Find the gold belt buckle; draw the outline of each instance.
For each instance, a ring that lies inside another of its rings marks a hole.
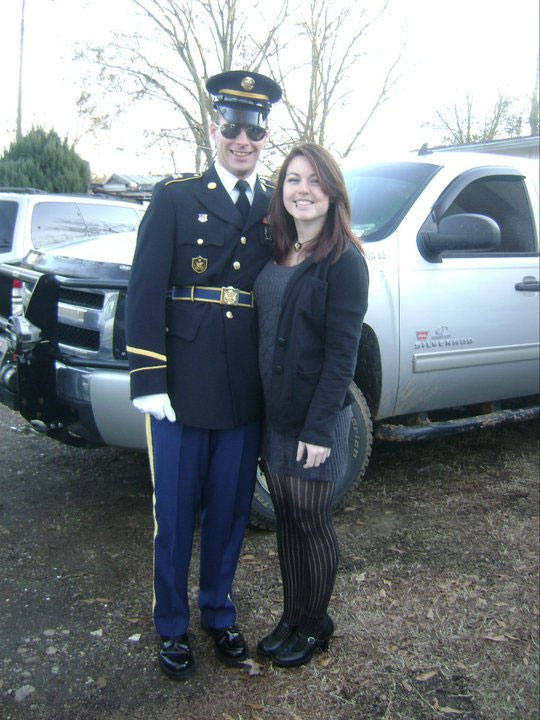
[[[221,287],[221,294],[220,303],[230,305],[238,305],[240,297],[240,291],[232,286]]]

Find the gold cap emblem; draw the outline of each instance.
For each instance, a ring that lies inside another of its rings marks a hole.
[[[255,81],[252,77],[248,76],[245,76],[241,81],[241,86],[244,90],[249,91],[253,90],[255,86]]]

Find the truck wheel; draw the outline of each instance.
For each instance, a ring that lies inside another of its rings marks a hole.
[[[356,401],[352,405],[353,412],[349,434],[349,458],[347,470],[343,477],[336,484],[333,501],[333,511],[340,509],[344,504],[348,493],[362,478],[368,463],[371,451],[372,441],[372,424],[369,409],[363,395],[354,383],[350,387]],[[257,473],[257,477],[251,511],[250,524],[258,529],[272,530],[275,526],[275,517],[262,462],[260,463]]]

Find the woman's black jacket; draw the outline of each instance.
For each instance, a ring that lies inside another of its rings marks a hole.
[[[367,308],[369,276],[367,266],[362,253],[351,243],[336,263],[332,263],[334,252],[318,264],[311,259],[300,265],[289,281],[284,293],[274,346],[270,392],[267,398],[266,412],[268,419],[286,434],[308,443],[329,447],[333,444],[334,430],[339,412],[354,401],[349,388],[355,371],[363,318]]]

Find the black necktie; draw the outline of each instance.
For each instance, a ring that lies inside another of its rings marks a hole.
[[[240,212],[245,224],[250,208],[250,203],[246,195],[246,191],[249,187],[248,181],[242,180],[238,180],[235,186],[239,193],[236,203],[236,206]]]

